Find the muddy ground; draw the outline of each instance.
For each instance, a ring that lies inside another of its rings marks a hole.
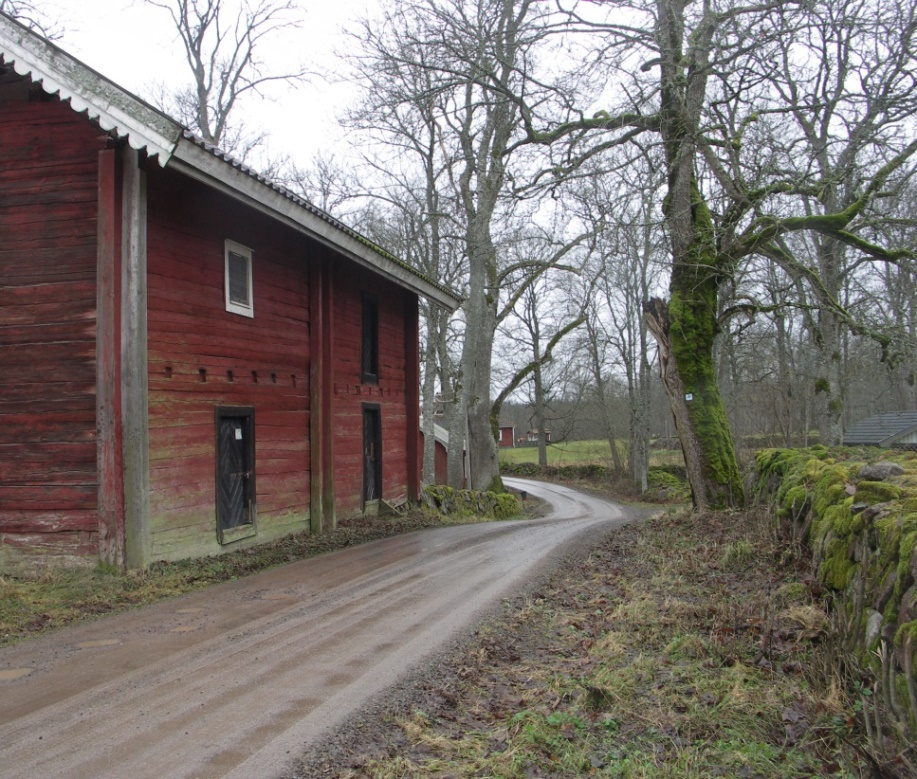
[[[559,658],[569,658],[569,648],[564,640],[545,634],[543,621],[522,616],[533,603],[572,603],[582,596],[592,570],[609,565],[620,566],[629,558],[623,551],[634,540],[634,528],[617,529],[599,542],[593,537],[558,560],[512,599],[505,600],[499,609],[482,620],[480,625],[394,688],[376,700],[323,745],[303,756],[289,779],[313,779],[331,777],[354,779],[376,776],[375,760],[397,757],[422,760],[431,754],[424,744],[411,742],[400,723],[420,713],[428,718],[446,724],[447,730],[466,732],[469,728],[493,726],[488,723],[471,721],[463,710],[473,705],[471,700],[486,697],[485,706],[493,712],[507,712],[525,701],[527,684],[514,673],[518,665],[553,667]],[[639,521],[657,513],[657,509],[628,507],[628,512]],[[527,509],[530,517],[544,514],[546,505],[530,501]]]
[[[779,533],[767,511],[698,515],[672,507],[648,511],[656,517],[621,528],[576,549],[480,623],[474,631],[350,721],[320,748],[305,754],[290,779],[399,779],[429,777],[732,777],[774,779],[821,776],[902,778],[914,775],[906,752],[878,754],[867,742],[857,707],[833,664],[837,658],[820,589],[805,560]]]

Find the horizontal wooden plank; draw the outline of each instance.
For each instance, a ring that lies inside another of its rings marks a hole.
[[[74,341],[68,342],[17,344],[0,344],[0,363],[6,372],[16,374],[20,367],[32,368],[36,362],[54,363],[62,378],[67,378],[70,371],[93,371],[95,356],[95,341]]]
[[[95,462],[62,462],[56,459],[50,462],[37,458],[31,458],[27,447],[23,447],[22,453],[14,459],[5,459],[0,462],[0,484],[15,485],[79,485],[96,482],[97,477],[97,467]]]
[[[27,510],[88,510],[97,508],[97,484],[92,484],[59,486],[55,485],[16,485],[0,484],[0,512],[12,510],[22,511]]]
[[[84,402],[88,405],[95,405],[95,384],[89,382],[88,377],[83,381],[65,381],[49,382],[41,384],[0,381],[0,413],[16,413],[21,410],[30,408],[29,404],[35,403],[40,408],[42,404],[71,404]]]
[[[39,561],[46,563],[63,558],[90,558],[98,556],[98,534],[84,531],[69,531],[65,532],[30,533],[26,534],[4,534],[2,541],[4,546],[8,547],[17,556],[35,557]]]
[[[0,533],[17,533],[21,534],[36,533],[75,532],[81,531],[90,532],[98,531],[99,519],[97,511],[43,512],[5,511],[0,513]]]
[[[79,322],[56,322],[52,321],[34,322],[20,325],[0,324],[0,344],[12,346],[30,346],[63,343],[94,343],[96,327],[93,320],[84,320]]]

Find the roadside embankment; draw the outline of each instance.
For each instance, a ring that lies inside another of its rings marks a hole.
[[[794,539],[811,551],[818,578],[831,598],[834,632],[842,664],[860,692],[865,724],[872,745],[881,750],[888,738],[917,742],[917,681],[913,672],[917,650],[917,453],[858,449],[827,449],[817,446],[804,450],[772,449],[762,451],[756,457],[756,490],[760,496],[774,501],[778,515],[788,523]]]

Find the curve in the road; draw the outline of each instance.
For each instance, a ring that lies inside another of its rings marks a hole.
[[[623,523],[626,514],[612,503],[561,486],[508,478],[506,484],[551,502],[554,511],[543,519],[456,526],[395,537],[300,562],[154,606],[41,637],[0,651],[0,670],[34,668],[29,675],[0,682],[0,778],[13,779],[47,776],[62,778],[268,777],[281,774],[290,761],[474,620],[484,610],[515,590],[547,559],[588,530]]]

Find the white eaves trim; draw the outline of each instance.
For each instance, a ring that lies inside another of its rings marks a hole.
[[[194,142],[182,137],[179,141],[169,162],[168,168],[178,171],[234,198],[333,248],[338,252],[428,299],[451,310],[458,307],[461,301],[403,266],[387,258],[339,228],[278,191],[261,182],[244,170],[221,159]]]
[[[75,111],[86,114],[106,131],[127,138],[129,145],[138,150],[145,149],[150,156],[157,156],[161,166],[166,165],[183,130],[182,126],[156,110],[52,44],[6,16],[0,13],[0,54],[4,63],[12,65],[16,73],[40,84],[47,93],[59,95],[62,100],[69,101]]]

